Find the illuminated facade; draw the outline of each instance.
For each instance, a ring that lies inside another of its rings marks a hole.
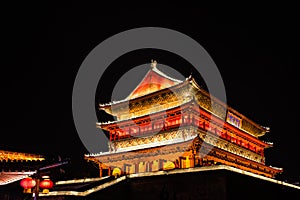
[[[183,81],[172,78],[158,70],[154,60],[150,69],[141,82],[126,99],[105,104],[100,104],[98,108],[116,117],[116,121],[97,123],[97,127],[105,130],[109,139],[109,151],[95,154],[85,155],[86,160],[99,163],[100,176],[111,175],[131,174],[183,168],[190,168],[223,164],[246,171],[272,178],[278,173],[282,172],[281,168],[270,167],[265,165],[264,149],[273,145],[258,139],[270,130],[259,125],[211,95],[199,86],[192,76]]]
[[[0,185],[5,185],[22,179],[28,176],[32,175],[36,173],[36,167],[40,162],[45,160],[45,158],[44,157],[40,155],[24,153],[7,151],[0,150]]]
[[[2,162],[6,161],[7,162],[12,161],[10,162],[27,161],[42,161],[46,159],[43,156],[39,155],[26,153],[16,152],[6,151],[0,150],[0,161]]]

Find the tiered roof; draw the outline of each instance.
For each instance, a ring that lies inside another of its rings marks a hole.
[[[269,127],[262,126],[253,121],[231,107],[228,106],[218,99],[210,94],[198,85],[195,79],[191,76],[187,78],[183,81],[175,79],[167,75],[161,71],[156,67],[156,63],[154,60],[151,65],[151,69],[147,73],[144,78],[140,83],[131,93],[128,97],[122,100],[109,102],[110,103],[99,104],[99,109],[103,110],[109,114],[114,115],[118,113],[118,108],[125,107],[125,109],[119,109],[120,110],[126,111],[126,105],[128,110],[128,104],[133,105],[152,96],[158,95],[165,92],[172,91],[188,86],[190,91],[194,91],[194,95],[196,99],[199,95],[199,104],[202,108],[207,110],[219,118],[224,119],[228,113],[233,115],[241,121],[240,125],[236,127],[249,134],[255,137],[259,137],[265,135],[265,133],[269,132]],[[119,118],[117,115],[117,121],[107,122],[100,122],[96,124],[99,126],[107,124],[111,124],[122,121],[127,119],[131,119],[140,117],[142,116],[136,115],[135,117]],[[211,101],[219,105],[221,112],[222,113],[214,113],[210,110],[211,106],[211,102]],[[228,120],[225,120],[229,123],[234,124]],[[204,102],[202,96],[205,98],[206,102]],[[154,114],[152,112],[147,114]],[[185,104],[188,101],[184,101]],[[193,95],[189,93],[188,95]],[[179,106],[176,105],[172,107]]]

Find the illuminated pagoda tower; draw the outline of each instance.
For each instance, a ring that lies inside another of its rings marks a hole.
[[[150,69],[139,84],[126,99],[105,104],[100,104],[98,108],[116,117],[115,121],[97,123],[97,127],[103,129],[109,138],[109,152],[85,155],[85,159],[99,164],[100,176],[131,174],[174,169],[190,168],[214,165],[225,165],[264,176],[274,178],[277,173],[281,173],[282,169],[265,165],[264,150],[273,145],[258,139],[270,130],[270,129],[259,125],[211,95],[197,84],[192,75],[183,81],[167,76],[156,67],[156,61],[152,61]]]

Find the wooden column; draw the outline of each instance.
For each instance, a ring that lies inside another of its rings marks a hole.
[[[163,159],[159,159],[159,170],[163,170]]]
[[[199,161],[199,157],[194,155],[194,165],[195,167],[200,165]]]
[[[102,177],[103,171],[102,165],[101,167],[100,165],[99,176]]]
[[[126,174],[126,164],[124,164],[123,167],[123,174],[127,175]]]
[[[199,161],[199,165],[202,166],[203,166],[203,160],[200,156]]]
[[[152,170],[152,166],[153,162],[152,161],[148,161],[147,163],[146,161],[146,172],[151,172]]]
[[[180,168],[180,164],[179,159],[176,159],[175,163],[175,167],[178,168]]]
[[[145,164],[145,172],[149,172],[149,162],[146,161]]]
[[[181,157],[179,157],[178,160],[178,168],[181,169],[182,168],[182,164]]]
[[[153,161],[152,161],[148,163],[149,167],[148,165],[149,169],[149,172],[152,172],[152,169]]]
[[[136,163],[135,166],[135,173],[139,173],[139,163]]]
[[[189,157],[190,163],[190,167],[193,168],[195,167],[195,160],[193,159],[195,159],[194,155],[192,155]]]

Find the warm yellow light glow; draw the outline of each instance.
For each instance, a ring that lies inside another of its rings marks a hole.
[[[168,170],[173,169],[175,168],[175,164],[173,162],[169,161],[168,161],[165,163],[164,164],[163,168],[164,166],[164,170]]]
[[[42,193],[47,194],[49,193],[49,189],[43,189]]]
[[[116,177],[121,175],[121,170],[120,169],[116,167],[116,168],[113,169],[112,175]]]
[[[6,151],[0,150],[0,161],[5,161],[3,160],[9,161],[7,160],[15,161],[13,160],[20,161],[41,161],[46,160],[40,155],[31,154],[16,152]]]
[[[59,181],[54,184],[56,185],[71,184],[81,183],[85,183],[90,182],[103,180],[109,177],[110,176],[104,176],[106,177],[97,178],[93,178],[79,179],[73,180]]]

